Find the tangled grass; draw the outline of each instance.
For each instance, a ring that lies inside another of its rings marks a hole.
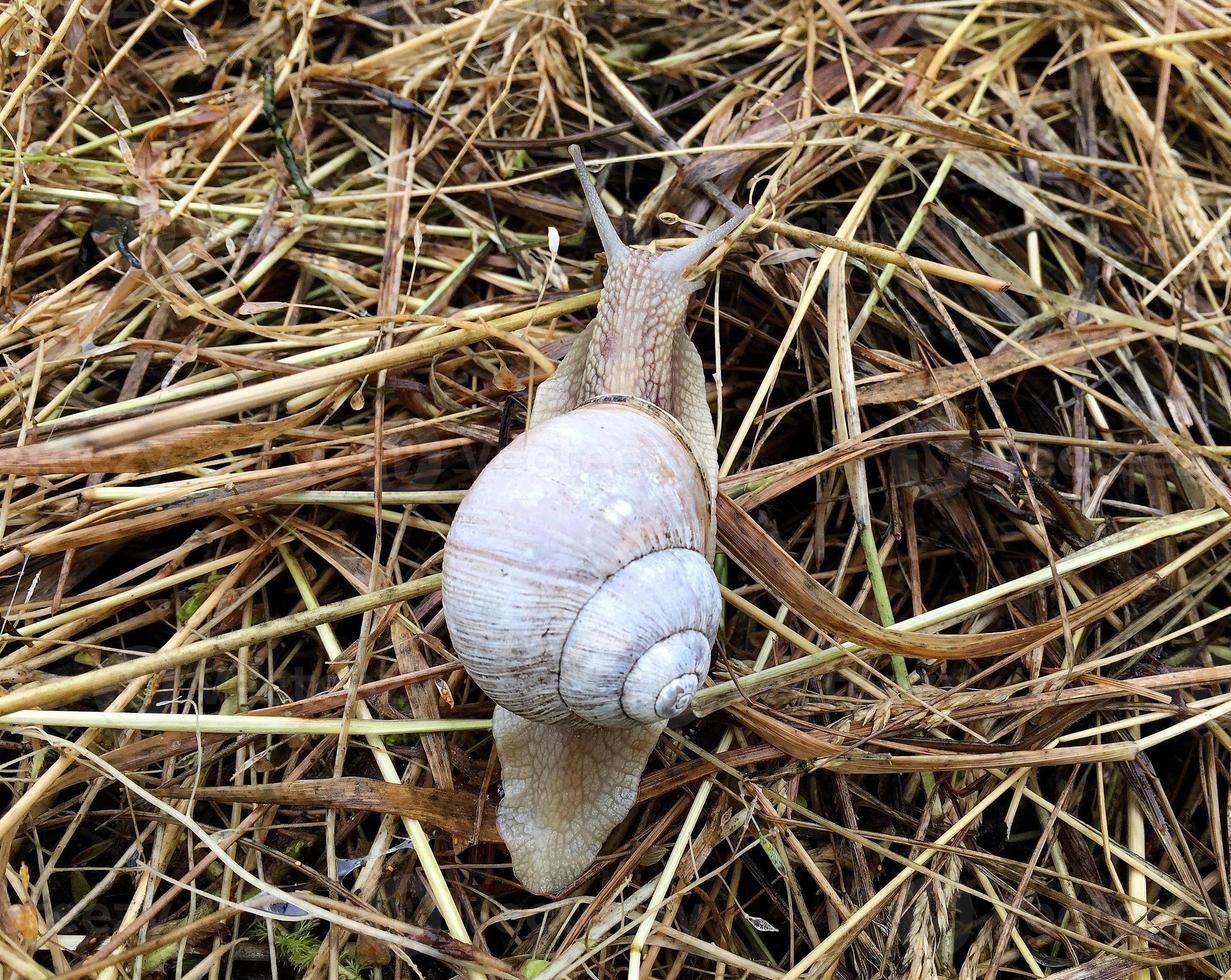
[[[810,2],[657,4],[503,0],[415,4],[185,0],[13,0],[1,10],[0,281],[0,777],[9,796],[0,819],[0,973],[17,977],[520,977],[1177,978],[1231,976],[1229,486],[1228,281],[1231,277],[1231,8],[1217,0]],[[689,312],[721,436],[725,619],[710,685],[656,751],[635,807],[587,878],[550,900],[519,890],[491,821],[496,775],[487,702],[456,663],[439,608],[439,558],[454,507],[594,309],[601,272],[565,148],[582,145],[629,240],[680,240],[718,219],[728,198],[754,211]]]

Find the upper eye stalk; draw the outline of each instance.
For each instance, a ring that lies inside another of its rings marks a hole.
[[[679,249],[658,254],[655,259],[654,267],[664,275],[675,275],[680,277],[734,231],[747,217],[752,209],[744,208],[720,225]],[[588,209],[610,263],[616,263],[630,248],[621,241],[602,203],[596,188],[587,171],[579,147],[574,144],[568,148],[573,159]]]

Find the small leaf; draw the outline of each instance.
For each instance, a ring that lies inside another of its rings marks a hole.
[[[207,55],[195,33],[185,27],[183,33],[186,41],[204,64],[208,62]]]
[[[179,606],[176,612],[176,618],[178,622],[182,623],[191,618],[193,614],[197,612],[203,602],[205,597],[203,591],[193,588],[193,594],[184,603]]]
[[[370,858],[369,854],[353,858],[338,858],[337,863],[337,874],[340,881],[354,871],[366,864]],[[413,841],[407,838],[399,841],[386,849],[385,856],[407,848],[413,847]]]
[[[759,932],[763,933],[770,932],[777,933],[779,929],[763,918],[745,913],[745,918],[750,925]]]
[[[292,903],[278,898],[267,892],[262,892],[242,904],[243,907],[267,913],[270,917],[287,920],[294,920],[312,918],[311,913]]]
[[[39,936],[38,915],[33,906],[24,903],[9,906],[0,910],[0,928],[4,929],[6,933],[15,934],[26,942],[31,942]]]
[[[771,840],[764,834],[758,834],[758,840],[764,852],[769,860],[780,874],[785,874],[785,869],[782,860],[777,848]]]
[[[236,311],[237,316],[247,316],[271,312],[281,311],[289,307],[289,303],[278,301],[246,301]]]
[[[526,980],[532,980],[544,971],[550,965],[550,961],[543,959],[531,959],[526,962],[522,969],[522,973]]]
[[[497,371],[493,379],[494,386],[499,390],[507,392],[522,391],[526,387],[517,376],[505,366],[503,364]]]

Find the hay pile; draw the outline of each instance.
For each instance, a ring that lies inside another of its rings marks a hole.
[[[2,9],[0,315],[0,777],[7,793],[0,821],[0,971],[9,976],[394,977],[506,974],[545,977],[1220,977],[1230,969],[1228,554],[1228,281],[1231,277],[1231,8],[1197,1],[1030,2],[587,4],[526,0],[417,4],[228,4],[215,0],[30,0]],[[453,508],[594,308],[601,269],[565,150],[574,141],[601,173],[606,204],[630,241],[685,239],[719,219],[724,194],[755,212],[690,312],[721,429],[726,615],[710,687],[653,757],[638,804],[587,879],[556,902],[520,891],[489,822],[497,781],[487,702],[456,665],[439,608],[439,558]]]

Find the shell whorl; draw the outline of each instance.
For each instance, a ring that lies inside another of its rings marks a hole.
[[[532,427],[489,463],[459,507],[444,549],[444,606],[455,648],[471,676],[496,703],[522,717],[554,724],[574,722],[617,728],[658,723],[685,710],[706,672],[722,604],[708,557],[711,506],[704,475],[679,426],[652,407],[624,400],[590,404]]]
[[[560,672],[560,699],[582,720],[601,725],[650,724],[676,716],[686,709],[709,668],[710,648],[717,630],[721,599],[712,569],[700,553],[680,547],[652,552],[626,564],[606,580],[579,611],[563,647]],[[612,651],[635,652],[635,656],[612,657]]]

